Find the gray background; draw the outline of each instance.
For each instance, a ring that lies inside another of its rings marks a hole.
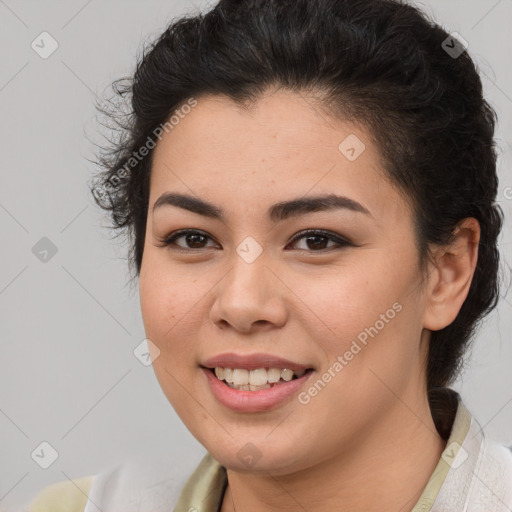
[[[131,456],[157,454],[181,463],[185,474],[195,466],[205,451],[180,422],[161,390],[153,372],[134,357],[133,351],[145,338],[136,287],[131,293],[127,283],[126,250],[105,228],[108,220],[91,199],[86,185],[96,169],[86,158],[94,158],[90,140],[100,141],[93,100],[96,94],[102,98],[112,80],[131,73],[145,41],[150,41],[163,30],[172,17],[206,8],[207,2],[171,1],[74,0],[70,1],[0,0],[0,123],[1,157],[0,218],[1,233],[0,308],[2,355],[0,366],[0,509],[9,510],[52,482],[94,474]],[[510,39],[512,24],[512,0],[434,0],[418,3],[450,32],[457,31],[464,37],[484,79],[485,94],[500,116],[496,136],[499,146],[500,202],[507,218],[500,246],[504,260],[510,264],[510,223],[512,203],[511,153],[512,131],[512,53]],[[507,296],[482,327],[465,373],[455,386],[490,438],[512,445],[512,343],[512,295]],[[48,59],[42,59],[30,46],[43,30],[49,32],[60,46]],[[43,440],[51,444],[60,455],[48,469],[42,469],[30,456]],[[31,250],[45,236],[57,247],[57,253],[44,264]]]

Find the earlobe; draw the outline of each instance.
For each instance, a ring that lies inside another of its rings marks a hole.
[[[435,268],[429,275],[430,282],[428,288],[427,304],[424,317],[424,328],[434,331],[439,330],[451,324],[457,316],[468,294],[475,270],[478,258],[478,249],[480,238],[480,227],[478,221],[473,218],[467,218],[460,222],[454,232],[454,238],[450,245],[439,247],[435,255]]]

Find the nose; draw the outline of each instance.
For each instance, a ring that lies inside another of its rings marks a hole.
[[[287,316],[286,300],[285,296],[287,289],[283,283],[268,266],[265,258],[261,256],[251,263],[247,263],[235,253],[232,267],[214,289],[215,299],[210,312],[211,319],[219,328],[224,329],[229,327],[246,334],[256,330],[267,330],[282,326],[286,322]]]

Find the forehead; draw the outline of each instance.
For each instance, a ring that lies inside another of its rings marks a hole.
[[[204,197],[217,197],[217,202],[261,205],[296,196],[334,192],[348,196],[365,205],[378,215],[386,211],[388,215],[402,216],[407,208],[398,192],[386,179],[378,150],[363,126],[328,116],[315,102],[304,95],[288,91],[279,91],[264,96],[248,108],[241,106],[224,96],[204,96],[197,99],[197,105],[179,120],[168,133],[164,132],[155,149],[151,179],[150,206],[165,192],[172,190],[184,191]]]

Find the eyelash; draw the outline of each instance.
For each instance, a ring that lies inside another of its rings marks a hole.
[[[328,252],[334,249],[340,249],[344,247],[353,246],[354,244],[328,231],[322,230],[308,229],[297,233],[289,243],[294,243],[303,238],[317,236],[325,238],[338,244],[338,247],[333,247],[316,250],[300,249],[298,250],[309,252]],[[182,230],[179,230],[172,233],[164,239],[161,242],[157,247],[168,247],[174,250],[186,252],[197,252],[209,248],[207,247],[197,249],[189,248],[185,248],[178,246],[174,243],[177,239],[181,238],[189,234],[196,234],[204,236],[211,239],[209,235],[202,231],[189,229]]]

